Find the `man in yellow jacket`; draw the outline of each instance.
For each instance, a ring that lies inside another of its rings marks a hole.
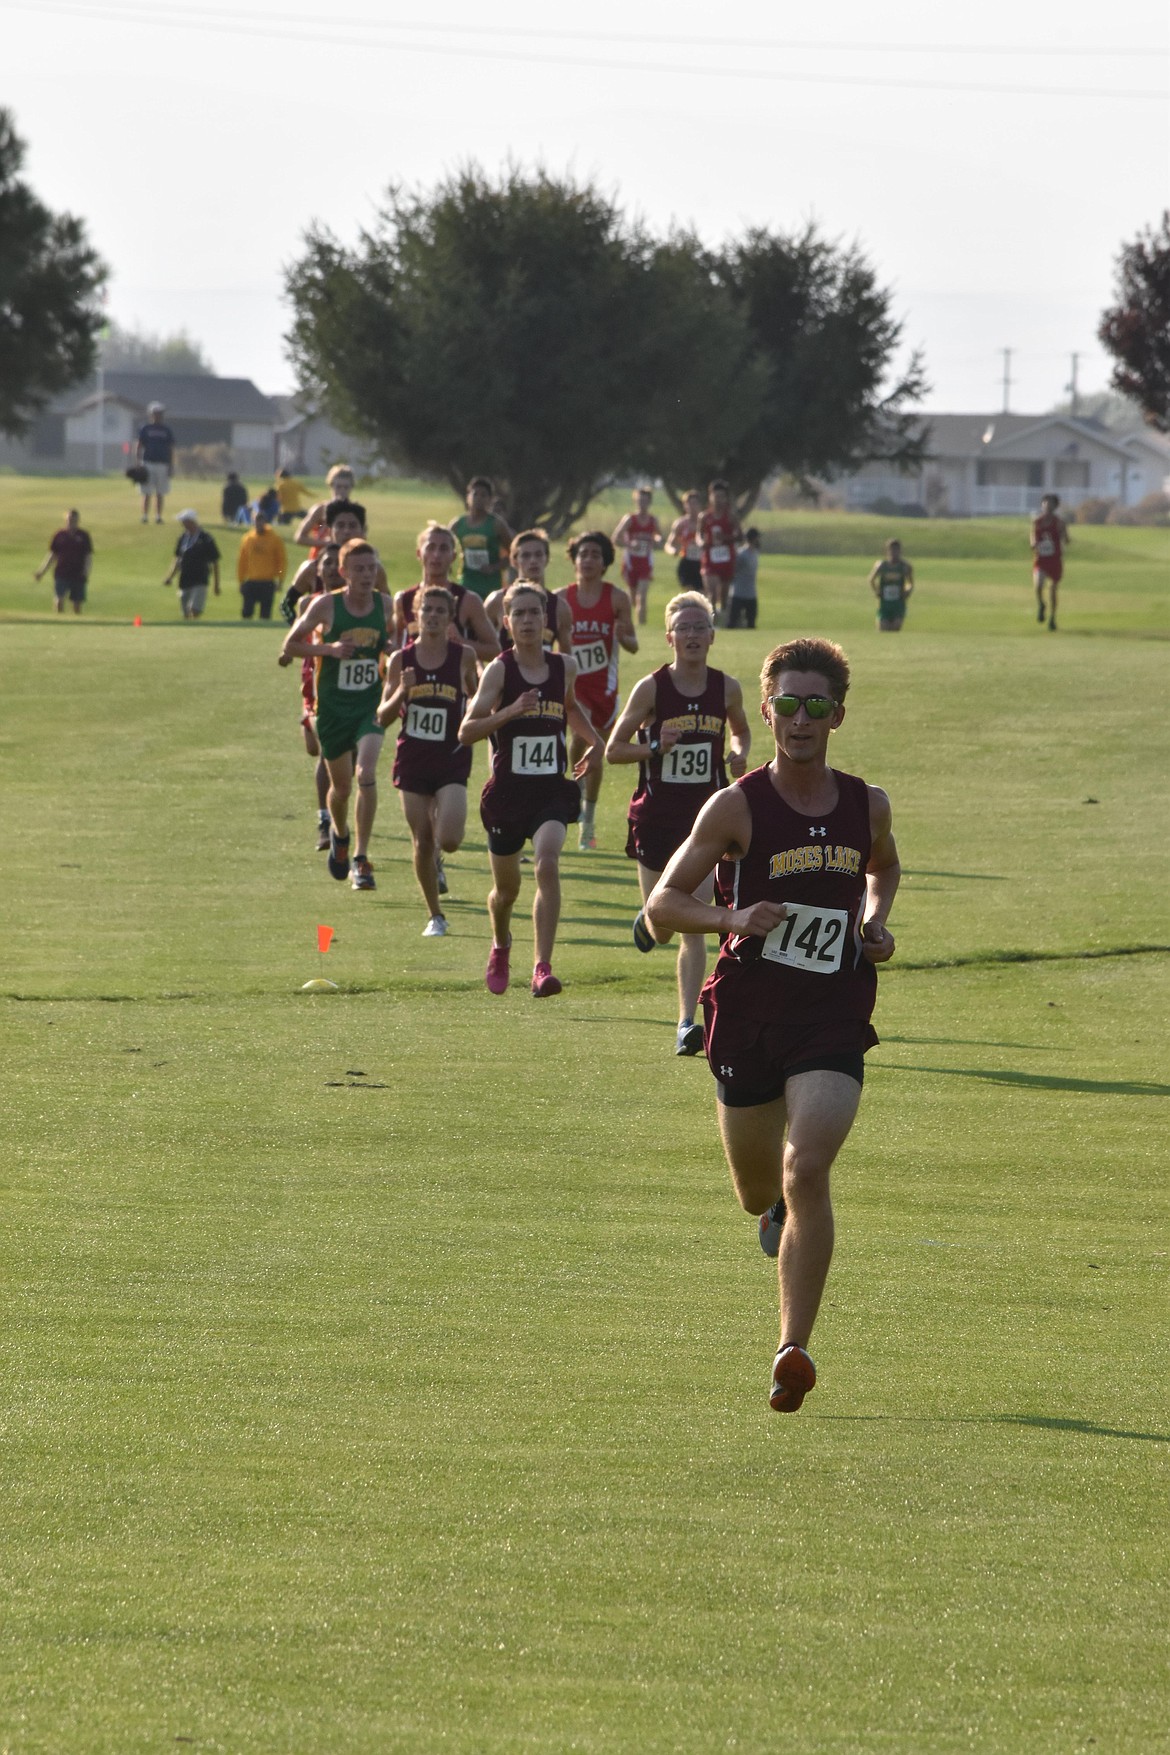
[[[242,598],[242,618],[251,619],[258,605],[260,619],[271,620],[274,596],[283,581],[287,563],[285,546],[264,515],[258,511],[254,514],[253,529],[242,539],[238,561],[238,576]]]

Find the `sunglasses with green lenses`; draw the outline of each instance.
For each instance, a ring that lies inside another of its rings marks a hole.
[[[804,705],[809,718],[815,720],[829,718],[836,710],[839,704],[830,697],[820,694],[814,694],[806,696],[784,693],[771,697],[771,705],[775,714],[784,718],[791,718],[795,716],[800,706]]]

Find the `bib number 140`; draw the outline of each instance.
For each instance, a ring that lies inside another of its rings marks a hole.
[[[817,974],[834,974],[840,969],[849,920],[847,911],[819,909],[805,905],[787,902],[788,916],[765,939],[761,955],[766,959]]]

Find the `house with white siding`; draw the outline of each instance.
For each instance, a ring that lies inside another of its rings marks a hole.
[[[29,473],[76,473],[123,468],[133,461],[138,429],[148,418],[149,404],[158,400],[165,406],[165,422],[173,429],[177,448],[207,445],[226,445],[236,470],[266,477],[273,469],[279,412],[273,400],[262,394],[250,379],[209,375],[108,370],[57,396],[22,440],[0,439],[0,463]]]
[[[1097,421],[1063,414],[1033,415],[1003,414],[923,416],[922,426],[929,429],[928,456],[922,468],[903,475],[877,462],[832,484],[851,508],[860,508],[881,500],[920,508],[935,516],[1027,515],[1037,510],[1043,493],[1058,493],[1063,507],[1070,511],[1087,498],[1111,499],[1130,507],[1154,492],[1165,490],[1170,474],[1170,443],[1150,430],[1121,435]]]

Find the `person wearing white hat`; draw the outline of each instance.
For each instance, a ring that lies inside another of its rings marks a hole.
[[[163,504],[170,485],[170,477],[173,470],[175,441],[172,429],[163,422],[164,404],[154,400],[148,407],[148,420],[139,430],[136,449],[137,462],[147,473],[141,485],[143,498],[142,523],[149,522],[150,500],[154,494],[156,511],[156,523],[163,523]]]
[[[162,584],[168,587],[178,572],[180,601],[184,619],[193,620],[202,616],[206,603],[209,577],[213,578],[215,595],[221,595],[219,568],[220,553],[213,537],[201,527],[195,509],[187,508],[178,514],[177,521],[184,527],[176,545],[174,563]]]

